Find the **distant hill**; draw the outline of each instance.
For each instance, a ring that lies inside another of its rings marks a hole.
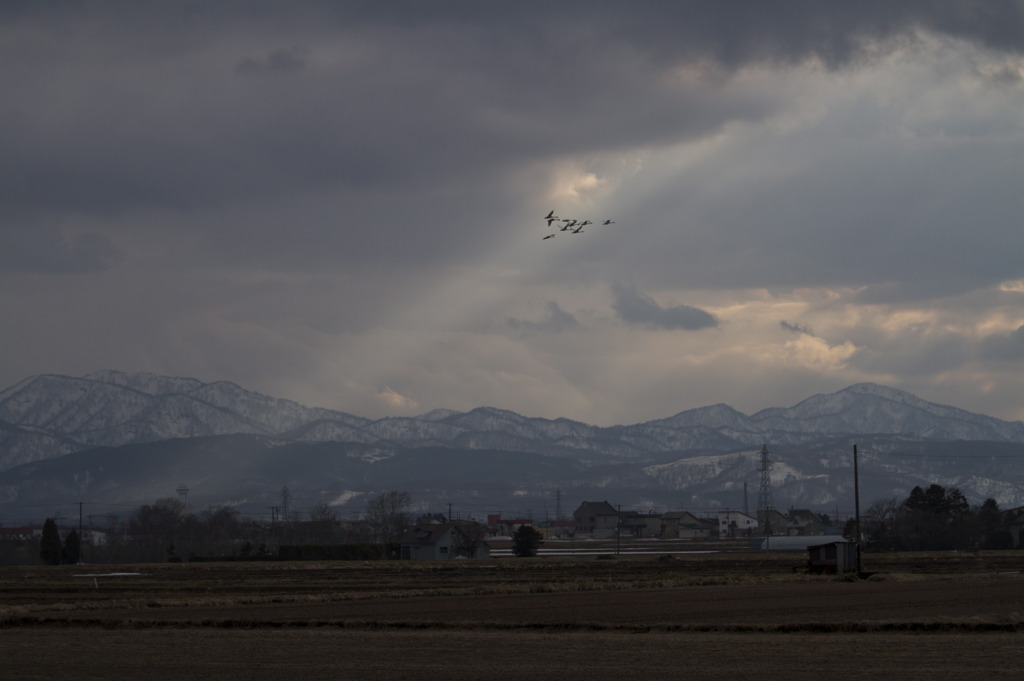
[[[204,383],[195,379],[105,371],[79,377],[44,375],[30,377],[0,392],[0,509],[85,500],[95,504],[145,504],[185,483],[195,504],[269,505],[286,485],[298,504],[358,504],[361,494],[403,488],[424,506],[459,505],[553,514],[561,498],[563,515],[584,499],[606,499],[636,508],[756,508],[761,446],[766,443],[773,453],[773,494],[776,507],[846,508],[852,505],[851,444],[861,447],[862,501],[905,496],[915,484],[957,486],[973,501],[993,497],[1004,506],[1024,505],[1024,425],[927,402],[905,392],[873,384],[856,384],[833,394],[812,396],[793,406],[769,408],[748,416],[725,405],[709,406],[634,425],[599,427],[562,418],[533,418],[485,406],[466,412],[436,410],[420,416],[370,419],[262,395],[226,382]]]

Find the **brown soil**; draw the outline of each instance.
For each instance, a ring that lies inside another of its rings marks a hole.
[[[646,679],[816,679],[826,674],[842,679],[1024,678],[1019,648],[1024,641],[1024,575],[1011,567],[1024,561],[1024,554],[1014,552],[997,556],[915,555],[885,557],[889,568],[864,581],[792,574],[793,556],[740,556],[664,561],[652,559],[546,561],[500,560],[451,564],[211,564],[57,568],[0,568],[0,637],[6,678],[273,679],[306,677],[378,679],[597,679],[641,675]],[[117,572],[139,572],[135,575],[83,577]]]

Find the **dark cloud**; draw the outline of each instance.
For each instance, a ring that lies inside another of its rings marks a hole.
[[[716,327],[718,323],[714,316],[701,309],[685,305],[662,307],[653,299],[631,287],[618,284],[612,287],[613,300],[612,307],[624,322],[659,329],[697,330]]]
[[[235,67],[236,73],[247,75],[262,74],[276,72],[286,72],[301,71],[306,67],[305,50],[299,49],[282,49],[271,52],[265,59],[255,59],[251,57],[245,57]]]
[[[104,236],[92,233],[66,234],[55,228],[38,227],[32,228],[2,229],[4,244],[0,251],[0,270],[48,273],[80,273],[104,270],[115,264],[121,258],[118,249]]]
[[[1015,330],[1010,332],[990,335],[983,340],[979,347],[979,354],[985,358],[1013,361],[1024,359],[1024,326],[1020,326]]]
[[[720,333],[679,335],[710,380],[743,392],[756,373],[771,396],[790,364],[774,360],[779,331],[822,334],[821,342],[799,338],[816,391],[839,363],[813,355],[864,347],[844,365],[858,381],[920,376],[977,361],[973,332],[945,339],[898,327],[898,315],[953,319],[947,328],[964,328],[964,291],[991,291],[1024,277],[1020,179],[1024,174],[1020,117],[1021,4],[1000,0],[634,2],[627,5],[579,0],[516,3],[300,0],[287,5],[267,0],[146,4],[123,0],[0,2],[0,159],[0,263],[2,316],[26,321],[3,329],[9,380],[22,379],[30,355],[34,371],[84,373],[106,366],[270,384],[299,382],[297,372],[321,386],[313,403],[344,391],[349,404],[373,401],[386,385],[413,395],[396,377],[409,365],[439,368],[414,391],[443,403],[500,394],[531,404],[565,370],[564,390],[594,404],[632,401],[622,376],[648,381],[615,361],[627,341],[669,391],[679,390],[677,376],[665,370],[663,329],[721,328]],[[541,245],[540,217],[552,208],[575,215],[612,216],[617,226]],[[571,310],[593,309],[611,281],[636,281],[639,288],[612,286],[613,309],[623,322],[590,334],[542,335],[581,327]],[[507,319],[486,362],[463,351],[483,345],[463,331]],[[988,356],[1015,357],[1019,333],[986,340]],[[841,305],[866,328],[864,339],[834,330]],[[1005,318],[1018,314],[1019,302],[980,304]],[[641,290],[702,306],[661,306]],[[551,301],[522,319],[524,300]],[[742,320],[731,316],[758,304],[770,306]],[[103,270],[102,276],[38,276]],[[746,352],[763,337],[763,352]]]
[[[602,4],[579,0],[558,3],[528,2],[504,6],[466,2],[425,5],[416,2],[368,3],[355,10],[349,5],[337,17],[405,26],[452,23],[476,28],[538,36],[546,30],[570,39],[574,30],[594,33],[603,43],[621,41],[645,46],[652,56],[668,60],[710,58],[731,67],[762,60],[796,61],[813,55],[832,66],[841,65],[867,52],[878,52],[881,41],[902,36],[905,41],[914,29],[925,29],[984,44],[990,47],[1020,52],[1024,43],[1021,5],[1013,0],[907,0],[897,3],[879,1],[851,3],[840,0],[793,0],[753,4],[739,0],[723,0],[713,3],[688,2],[670,3],[646,1],[631,3],[628,11],[614,3]]]
[[[911,325],[898,335],[876,334],[868,340],[859,339],[858,348],[849,361],[851,365],[870,374],[885,375],[898,375],[902,377],[920,379],[961,369],[972,360],[972,344],[970,339],[958,332],[937,332],[924,325],[916,326]]]
[[[801,334],[814,335],[812,330],[807,326],[791,323],[785,320],[782,320],[778,323],[783,330],[795,333]]]
[[[556,301],[548,301],[545,306],[545,317],[540,321],[534,321],[511,318],[507,319],[508,326],[514,329],[528,329],[546,331],[561,331],[580,327],[579,321],[570,313],[562,309]]]

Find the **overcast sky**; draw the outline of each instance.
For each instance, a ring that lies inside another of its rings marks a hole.
[[[1024,417],[1024,2],[1014,0],[863,2],[330,2],[11,2],[0,12],[0,389],[37,372],[81,375],[105,368],[230,381],[260,392],[369,417],[488,406],[603,425],[641,422],[721,401],[748,413],[867,381],[907,390],[925,399],[1013,420]],[[594,221],[576,234],[542,220],[552,210],[558,218]]]

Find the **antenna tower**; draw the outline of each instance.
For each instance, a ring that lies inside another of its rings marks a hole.
[[[758,512],[758,521],[762,526],[764,536],[771,536],[770,520],[773,507],[771,480],[772,461],[770,452],[766,444],[762,446],[761,455],[761,466],[760,489]]]
[[[177,493],[182,504],[182,514],[187,516],[188,510],[187,497],[190,490],[183,482],[176,490]]]

